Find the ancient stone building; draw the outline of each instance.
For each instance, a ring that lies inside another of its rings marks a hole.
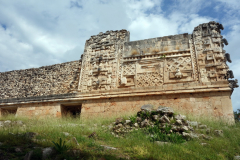
[[[12,113],[23,116],[40,117],[48,115],[55,117],[61,116],[66,113],[74,115],[81,114],[83,116],[111,115],[139,110],[143,104],[152,104],[156,107],[161,106],[168,106],[181,113],[233,121],[233,111],[231,101],[231,96],[234,87],[238,87],[237,80],[228,80],[234,76],[225,61],[231,62],[230,55],[222,48],[229,43],[221,35],[222,25],[215,22],[208,22],[195,27],[192,34],[182,34],[136,41],[129,41],[130,37],[130,33],[126,30],[102,32],[86,41],[84,52],[80,60],[48,66],[23,70],[17,70],[0,73],[0,101],[1,115],[8,113]]]

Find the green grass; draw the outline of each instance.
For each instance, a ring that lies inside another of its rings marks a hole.
[[[0,128],[0,140],[3,144],[0,148],[1,152],[10,159],[23,159],[23,156],[29,151],[34,150],[35,155],[39,155],[39,149],[33,149],[33,147],[54,147],[53,141],[58,143],[60,138],[67,143],[64,144],[71,149],[80,150],[80,155],[75,155],[68,151],[61,158],[74,159],[97,159],[101,158],[110,159],[150,159],[154,160],[161,159],[185,159],[214,159],[218,160],[223,159],[233,159],[233,157],[240,154],[240,123],[230,125],[220,122],[202,120],[202,124],[208,125],[211,129],[210,135],[214,139],[206,141],[202,139],[189,141],[182,143],[173,143],[169,145],[158,146],[157,144],[153,143],[145,133],[139,130],[129,133],[123,138],[114,137],[106,127],[114,122],[116,117],[107,119],[102,118],[98,119],[97,118],[91,119],[77,119],[67,118],[61,119],[57,118],[35,119],[29,119],[22,117],[6,116],[8,117],[1,117],[0,120],[22,120],[26,125],[26,127],[20,127],[16,126],[5,128]],[[38,133],[34,141],[23,135],[27,132],[33,132]],[[213,129],[223,130],[224,136],[222,137],[218,137],[213,134]],[[106,150],[99,145],[105,145],[117,148],[117,150]],[[79,144],[78,146],[71,141],[71,137],[76,137]],[[98,133],[97,134],[96,138],[88,138],[88,135],[94,132]],[[22,152],[15,152],[16,147],[22,148]],[[67,132],[71,134],[71,136],[66,136],[61,132]],[[134,115],[131,120],[131,121],[136,122]],[[209,145],[203,146],[199,143],[206,143]],[[156,132],[157,130],[152,129],[152,132]],[[171,138],[175,139],[178,137],[173,137]],[[105,129],[102,125],[106,126]],[[13,135],[8,133],[13,133]]]

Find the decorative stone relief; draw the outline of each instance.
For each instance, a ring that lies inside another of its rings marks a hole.
[[[190,50],[192,61],[193,73],[193,77],[197,82],[199,80],[199,76],[198,67],[199,67],[197,63],[196,57],[196,53],[194,47],[193,40],[192,36],[191,39],[189,41],[190,46]]]
[[[154,86],[159,86],[163,84],[163,74],[158,72],[149,72],[145,73],[141,73],[137,75],[137,87],[141,87]]]
[[[202,24],[197,27],[195,27],[193,34],[193,39],[194,41],[196,54],[198,58],[197,59],[199,65],[200,77],[201,81],[203,82],[222,81],[226,81],[225,77],[227,73],[228,67],[226,63],[226,61],[232,62],[231,61],[229,57],[231,56],[223,50],[224,44],[228,46],[228,44],[227,40],[222,38],[221,34],[221,30],[224,29],[222,25],[216,22],[212,21],[211,22]]]
[[[80,61],[77,61],[34,69],[23,70],[0,73],[0,84],[1,98],[10,98],[27,97],[69,93],[74,92],[79,92],[100,91],[105,90],[109,91],[113,89],[124,88],[135,88],[139,87],[160,86],[170,83],[185,83],[193,81],[198,82],[210,82],[221,81],[229,83],[231,88],[237,87],[237,80],[226,80],[234,78],[232,71],[229,68],[226,61],[231,62],[230,54],[223,50],[224,45],[228,45],[228,41],[221,36],[222,25],[216,22],[202,23],[194,29],[193,34],[182,34],[170,36],[160,37],[136,41],[129,41],[130,33],[125,30],[101,32],[98,35],[92,36],[86,41],[84,52]],[[226,84],[222,82],[218,84]]]
[[[192,81],[193,79],[193,73],[192,60],[190,56],[185,56],[187,57],[169,58],[167,58],[166,61],[164,77],[164,83],[175,83],[181,81]]]
[[[105,33],[100,32],[97,36],[93,36],[88,40],[86,41],[85,50],[83,58],[83,69],[81,73],[81,81],[79,84],[79,89],[83,92],[98,90],[108,90],[112,89],[117,88],[118,64],[118,49],[121,44],[129,40],[129,33],[125,30],[118,31],[108,31]]]
[[[119,87],[124,87],[135,86],[135,82],[136,70],[136,66],[135,62],[126,62],[128,63],[123,63],[122,66],[121,81],[121,86]]]
[[[123,65],[123,69],[122,74],[125,75],[135,75],[136,73],[136,64],[134,63],[126,63]]]
[[[188,70],[192,68],[191,59],[191,57],[180,57],[176,58],[173,58],[167,59],[167,70],[165,71],[176,71],[177,68],[183,70]]]
[[[176,71],[175,77],[178,78],[182,78],[183,74],[181,72],[179,68],[177,68]]]
[[[79,77],[81,69],[81,63],[78,59],[78,61],[73,61],[49,66],[45,66],[38,68],[34,68],[23,70],[18,70],[7,72],[0,72],[0,99],[15,98],[23,98],[32,97],[45,96],[63,94],[71,93],[77,91],[78,87]]]

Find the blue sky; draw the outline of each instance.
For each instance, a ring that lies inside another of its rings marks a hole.
[[[228,40],[229,45],[224,48],[231,55],[232,63],[228,64],[233,71],[236,79],[240,79],[240,74],[239,70],[240,66],[240,33],[240,4],[239,0],[148,0],[68,0],[61,1],[57,0],[43,0],[39,1],[29,0],[0,0],[0,72],[37,67],[70,61],[79,59],[84,49],[85,42],[90,36],[109,30],[115,30],[126,29],[130,31],[130,41],[185,33],[192,33],[193,29],[200,24],[212,21],[216,21],[222,23],[225,29],[222,31],[222,35]],[[233,106],[234,110],[240,107],[240,89],[235,89],[232,98]]]

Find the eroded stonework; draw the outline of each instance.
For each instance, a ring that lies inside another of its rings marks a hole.
[[[223,50],[224,45],[228,45],[227,40],[222,37],[221,32],[223,28],[221,24],[212,21],[195,27],[192,34],[182,34],[136,41],[130,41],[130,34],[127,30],[109,31],[93,36],[86,41],[84,52],[80,61],[70,62],[63,65],[59,63],[60,69],[57,66],[50,69],[41,68],[0,73],[1,77],[0,94],[1,98],[0,103],[0,107],[5,110],[9,107],[18,108],[22,116],[28,103],[53,103],[57,109],[52,111],[51,115],[62,115],[61,108],[65,108],[65,112],[74,106],[81,106],[83,114],[106,113],[112,113],[119,107],[126,111],[136,108],[140,109],[141,105],[146,102],[137,103],[130,100],[132,98],[137,100],[144,99],[155,105],[162,105],[164,101],[157,99],[166,95],[164,105],[169,106],[173,105],[180,112],[186,112],[191,108],[190,114],[202,116],[208,113],[210,117],[225,118],[232,120],[233,122],[232,107],[230,96],[234,88],[238,87],[237,80],[228,80],[234,77],[226,62],[231,62],[230,54]],[[195,97],[201,99],[201,101],[195,101]],[[127,106],[121,106],[128,101]],[[185,98],[178,98],[182,96],[183,94]],[[127,100],[123,97],[130,97]],[[196,113],[200,110],[201,114]],[[221,102],[215,102],[216,99]],[[61,113],[52,113],[56,111]],[[198,105],[197,109],[193,109]],[[41,112],[43,116],[45,112]]]
[[[81,69],[81,61],[73,61],[70,62],[37,68],[28,69],[24,70],[16,70],[8,72],[4,72],[0,73],[0,99],[19,98],[42,96],[61,94],[68,93],[72,91],[77,89],[78,86],[79,76]]]

